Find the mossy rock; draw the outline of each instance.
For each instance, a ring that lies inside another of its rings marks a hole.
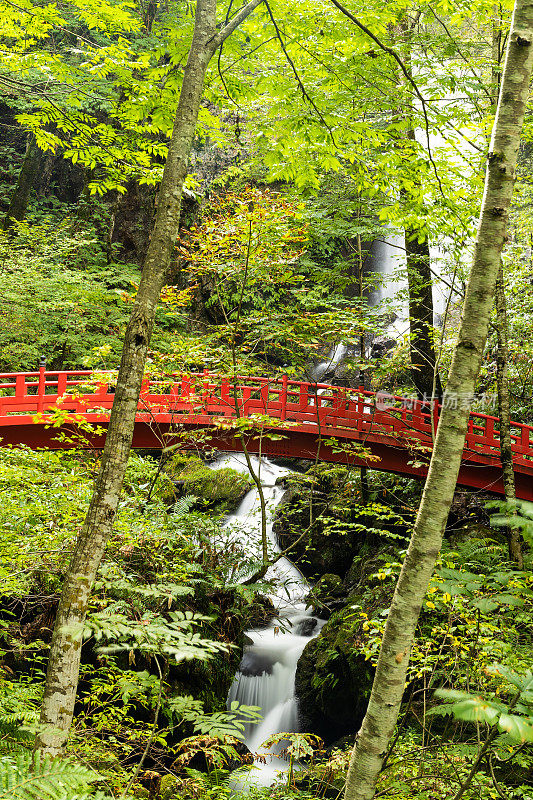
[[[319,735],[328,746],[347,736],[356,735],[364,716],[374,677],[374,668],[364,653],[374,635],[365,623],[367,619],[380,618],[389,607],[394,585],[384,585],[380,580],[367,578],[363,586],[350,594],[342,608],[334,613],[323,628],[318,636],[307,644],[297,666],[295,689],[298,700],[301,729]],[[332,593],[340,591],[338,576],[327,576],[326,583]]]
[[[344,579],[355,557],[367,557],[389,545],[392,537],[404,545],[407,541],[410,523],[414,508],[405,504],[402,496],[399,503],[395,493],[387,493],[374,473],[369,472],[369,492],[363,496],[359,471],[338,465],[318,464],[302,475],[292,475],[283,480],[287,490],[276,510],[274,529],[282,550],[292,545],[294,556],[290,556],[306,576],[312,580],[318,580],[323,574],[334,573]]]
[[[319,635],[307,644],[297,666],[295,687],[298,704],[301,730],[318,734],[328,746],[343,737],[357,732],[365,714],[375,672],[358,645],[358,630],[361,624],[360,618],[349,606],[332,616]]]
[[[197,505],[202,508],[208,508],[220,513],[233,511],[253,485],[251,478],[231,468],[211,469],[197,456],[179,455],[175,456],[166,466],[157,490],[160,497],[169,504],[174,502],[182,496],[191,495],[197,498]]]

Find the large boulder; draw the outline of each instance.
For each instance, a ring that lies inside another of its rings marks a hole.
[[[250,477],[231,468],[212,469],[197,456],[178,454],[166,465],[158,487],[159,496],[169,504],[173,503],[182,496],[191,495],[197,498],[197,505],[203,509],[211,509],[217,512],[229,512],[234,510],[253,485]]]
[[[374,676],[373,660],[378,651],[381,635],[394,588],[393,582],[382,582],[378,573],[383,564],[383,556],[374,556],[360,562],[357,568],[352,568],[354,579],[357,572],[359,579],[358,583],[346,593],[343,605],[338,611],[334,609],[340,601],[341,586],[339,576],[327,575],[320,581],[318,597],[327,596],[334,607],[329,609],[331,616],[317,637],[307,644],[297,666],[295,689],[298,700],[301,729],[319,735],[329,746],[347,736],[355,736],[365,714]],[[316,608],[317,602],[316,596],[312,601]]]
[[[361,651],[358,633],[361,621],[349,606],[334,614],[322,630],[319,636],[309,642],[304,650],[297,667],[295,688],[298,701],[300,729],[318,734],[328,746],[345,736],[357,733],[365,713],[372,685],[374,672],[371,664]]]

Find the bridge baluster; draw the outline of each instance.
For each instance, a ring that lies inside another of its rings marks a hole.
[[[261,386],[260,393],[261,401],[265,414],[268,413],[269,393],[269,384],[265,384]]]
[[[280,399],[281,403],[280,418],[282,420],[286,420],[287,412],[287,406],[288,384],[288,377],[285,373],[282,378],[282,387]]]
[[[26,379],[24,375],[17,375],[16,378],[15,396],[20,398],[26,397],[27,393]]]
[[[57,386],[57,396],[61,396],[65,394],[67,386],[67,373],[63,372],[58,373]]]
[[[345,408],[346,400],[346,393],[344,389],[340,389],[335,392],[333,406],[333,414],[335,418],[335,423],[339,417],[343,417]]]
[[[308,384],[304,384],[302,383],[300,387],[299,410],[304,411],[308,409],[309,403],[309,399]]]
[[[248,416],[250,412],[251,398],[252,391],[250,387],[243,387],[243,394],[242,413],[244,416]]]
[[[357,422],[357,429],[362,431],[364,427],[365,413],[365,409],[367,402],[364,394],[363,393],[365,388],[361,387],[360,388],[356,404]],[[369,415],[369,416],[371,420],[371,416]]]
[[[531,428],[527,426],[522,426],[520,441],[521,447],[525,449],[529,455],[533,456],[533,452],[532,447],[530,441],[530,432]]]
[[[170,386],[169,395],[169,409],[177,410],[178,403],[179,403],[181,387],[179,383],[174,383]]]
[[[220,394],[224,413],[227,415],[231,415],[234,408],[234,404],[233,397],[230,398],[230,385],[228,379],[224,378],[221,382],[220,389]]]
[[[191,380],[189,376],[183,374],[181,381],[181,394],[183,399],[188,400],[190,396],[191,390]]]
[[[494,424],[495,420],[490,418],[486,418],[485,422],[484,433],[484,437],[486,446],[491,449],[496,445],[500,442],[496,442],[494,434]]]
[[[44,408],[44,400],[46,385],[46,366],[43,358],[41,358],[37,391],[38,398],[37,407],[38,412],[42,412]]]

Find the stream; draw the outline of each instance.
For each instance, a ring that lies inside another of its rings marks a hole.
[[[245,725],[245,743],[251,752],[259,756],[252,771],[233,774],[232,787],[241,791],[253,785],[272,785],[279,773],[287,770],[288,764],[279,754],[284,746],[283,741],[271,748],[262,748],[262,743],[275,733],[299,731],[299,723],[295,684],[297,663],[307,643],[319,633],[325,621],[312,616],[305,608],[305,598],[310,588],[304,576],[287,558],[282,558],[267,572],[267,578],[276,578],[276,591],[271,597],[277,614],[267,627],[247,631],[248,640],[240,666],[229,692],[228,705],[236,699],[240,704],[261,707],[262,719],[259,723]],[[409,330],[408,307],[405,299],[407,284],[404,272],[405,260],[405,241],[403,233],[391,230],[386,239],[372,242],[369,271],[381,276],[374,290],[368,290],[367,300],[370,308],[382,302],[392,311],[393,318],[385,330],[383,338],[401,339]],[[233,530],[246,554],[255,560],[260,557],[261,535],[261,510],[258,490],[254,488],[248,492],[235,512],[226,519],[225,526]],[[259,473],[267,509],[267,534],[271,553],[280,552],[273,529],[275,511],[285,491],[275,481],[293,472],[288,468],[276,465],[267,459],[251,456],[254,470]],[[310,371],[311,381],[333,382],[337,370],[351,350],[341,341],[331,345],[327,357]],[[228,467],[249,474],[244,454],[222,455],[210,467],[214,469]],[[434,287],[435,323],[444,309],[445,300],[442,286]],[[434,248],[431,261],[438,267],[440,253]],[[368,356],[374,356],[370,342]]]
[[[240,666],[229,692],[228,704],[235,700],[244,705],[252,705],[261,707],[262,720],[258,723],[245,725],[245,743],[251,752],[263,757],[250,772],[235,777],[232,782],[235,788],[245,789],[247,785],[271,785],[279,772],[286,770],[288,765],[278,754],[283,747],[282,743],[271,748],[261,748],[262,743],[271,735],[282,732],[298,732],[298,712],[294,686],[297,663],[307,642],[318,634],[324,622],[306,611],[304,599],[310,588],[302,573],[286,558],[282,558],[267,572],[267,578],[276,577],[276,589],[270,596],[278,614],[267,627],[246,631],[251,644],[246,645]],[[261,510],[258,490],[254,487],[248,492],[235,512],[226,519],[225,526],[234,530],[246,549],[257,558],[260,552],[261,528]],[[275,482],[293,471],[274,464],[267,459],[250,456],[254,469],[259,472],[267,509],[267,533],[272,554],[280,551],[273,529],[275,510],[285,491]],[[244,473],[248,473],[245,457],[241,454],[223,455],[210,465],[213,469],[229,467]]]

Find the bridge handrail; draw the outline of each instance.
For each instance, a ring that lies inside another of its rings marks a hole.
[[[240,417],[260,413],[305,426],[322,427],[324,433],[357,431],[360,439],[369,434],[401,438],[404,446],[430,446],[441,408],[436,401],[426,401],[357,388],[343,387],[317,382],[293,380],[287,377],[241,376],[230,377],[205,371],[146,378],[143,384],[138,413],[201,416],[237,417],[236,398]],[[42,368],[37,371],[14,373],[0,373],[0,422],[14,415],[28,415],[50,411],[61,397],[62,407],[72,412],[89,413],[91,409],[110,409],[114,399],[113,373],[108,371],[74,370],[48,370]],[[465,448],[472,453],[500,458],[499,417],[480,412],[470,412]],[[533,427],[513,420],[511,438],[515,460],[533,467]],[[82,394],[78,388],[91,383],[94,392]]]

